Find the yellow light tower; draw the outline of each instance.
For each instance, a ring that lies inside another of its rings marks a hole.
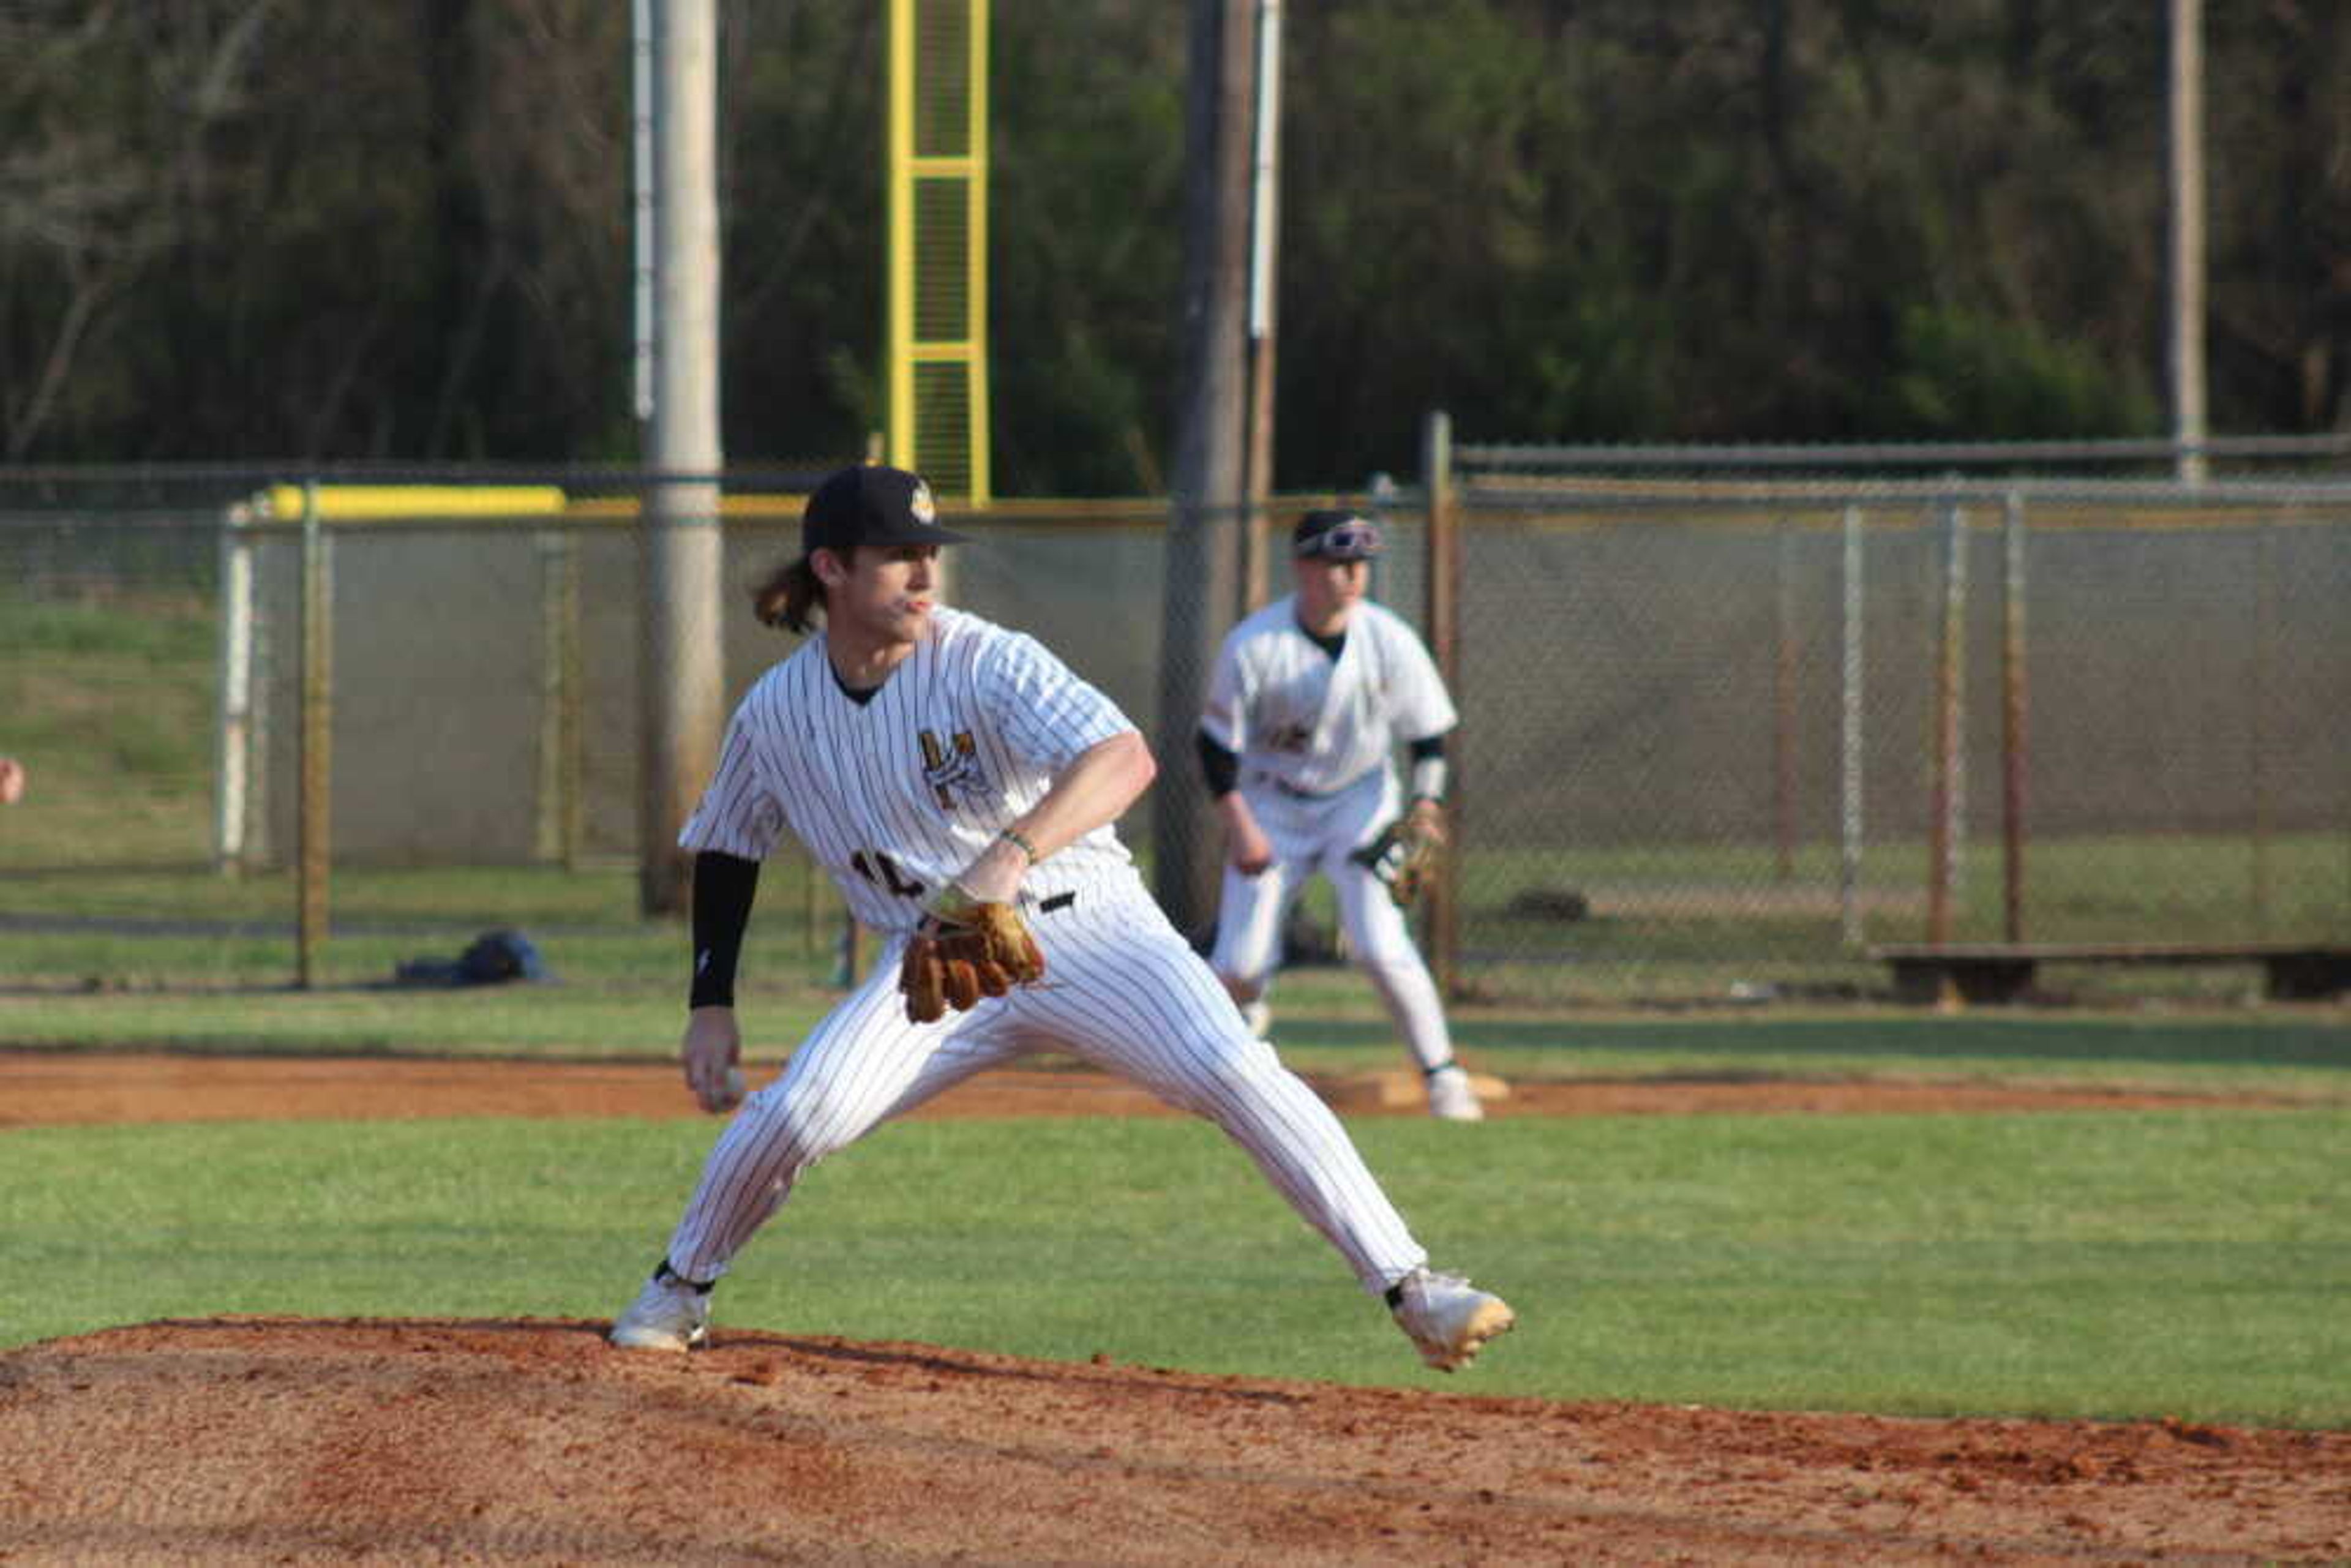
[[[987,0],[890,0],[888,377],[888,449],[893,464],[923,473],[941,495],[984,507],[990,498],[987,340]]]

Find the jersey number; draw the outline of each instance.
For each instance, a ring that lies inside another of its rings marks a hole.
[[[898,896],[910,897],[920,895],[927,891],[923,883],[906,877],[892,857],[885,852],[859,850],[851,856],[851,864],[867,881]]]

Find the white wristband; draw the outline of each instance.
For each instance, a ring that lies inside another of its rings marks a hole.
[[[1440,755],[1416,758],[1411,768],[1408,795],[1412,798],[1439,801],[1443,800],[1447,772],[1447,759]]]

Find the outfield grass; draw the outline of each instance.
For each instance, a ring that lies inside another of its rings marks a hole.
[[[1461,1378],[1423,1372],[1390,1325],[1229,1145],[1202,1124],[1163,1121],[919,1122],[891,1126],[816,1171],[719,1292],[719,1326],[929,1342],[1036,1356],[1513,1395],[1896,1413],[2141,1417],[2334,1427],[2351,1422],[2351,1216],[2336,1198],[2351,1111],[1984,1116],[1614,1118],[1490,1123],[1474,1132],[1410,1118],[1356,1123],[1358,1142],[1443,1265],[1465,1269],[1510,1295],[1524,1324]],[[12,1266],[0,1279],[0,1346],[129,1322],[217,1313],[609,1317],[657,1255],[713,1134],[710,1123],[476,1122],[40,1129],[0,1136],[0,1216]]]

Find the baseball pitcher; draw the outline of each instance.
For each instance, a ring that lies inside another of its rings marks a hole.
[[[777,1080],[747,1097],[716,1145],[659,1266],[611,1329],[623,1348],[684,1351],[706,1337],[710,1290],[818,1160],[980,1071],[1044,1049],[1071,1051],[1217,1124],[1391,1312],[1429,1365],[1452,1371],[1514,1321],[1507,1304],[1458,1277],[1435,1272],[1332,1112],[1245,1028],[1215,978],[1149,896],[1112,827],[1156,772],[1148,747],[1118,709],[1033,639],[937,602],[938,551],[962,538],[939,526],[928,487],[910,472],[870,465],[840,470],[812,494],[803,517],[802,554],[759,594],[760,618],[810,637],[755,685],[734,714],[715,777],[680,838],[696,855],[693,911],[694,973],[682,1057],[687,1083],[707,1110],[733,1105],[741,1050],[732,990],[760,863],[789,831],[830,873],[859,921],[886,936],[882,962],[797,1048]]]

